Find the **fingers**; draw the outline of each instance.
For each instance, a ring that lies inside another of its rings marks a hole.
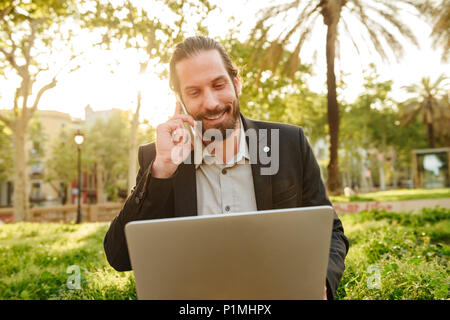
[[[190,135],[188,130],[184,127],[182,128],[178,128],[172,132],[172,140],[174,144],[177,144],[181,142],[184,144],[191,142],[190,141]]]
[[[190,122],[189,120],[179,116],[176,117],[178,118],[172,118],[165,123],[165,127],[166,126],[169,133],[171,133],[178,128],[182,129],[185,128],[184,125],[185,122],[191,123]]]
[[[174,120],[181,120],[183,122],[188,122],[191,126],[195,127],[195,121],[193,117],[189,115],[183,114],[177,114],[173,116],[168,122]]]
[[[161,132],[165,132],[170,136],[173,143],[178,143],[182,141],[186,142],[190,140],[190,134],[185,125],[185,121],[184,120],[178,117],[177,118],[173,118],[169,120],[161,126]]]
[[[181,116],[183,119],[187,119],[184,121],[188,121],[193,127],[195,125],[194,120],[194,119],[191,115],[186,113],[181,106],[180,102],[178,101],[177,100],[174,114],[171,119],[178,118]]]

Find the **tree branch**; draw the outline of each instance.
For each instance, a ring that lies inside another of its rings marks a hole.
[[[56,76],[52,79],[52,81],[47,84],[40,89],[37,95],[33,105],[29,110],[29,111],[28,115],[30,119],[36,110],[42,95],[48,90],[56,86],[57,83]]]
[[[16,63],[14,54],[16,50],[17,46],[15,42],[12,37],[12,32],[10,27],[8,23],[5,18],[5,17],[11,10],[13,6],[12,7],[14,0],[9,6],[2,11],[0,13],[0,19],[3,23],[2,24],[6,33],[8,36],[8,38],[11,42],[11,52],[7,52],[4,48],[0,47],[0,52],[2,52],[6,59],[11,65],[19,74],[22,77],[24,71],[23,66],[20,66]]]
[[[17,47],[15,42],[14,41],[12,37],[12,33],[8,23],[4,18],[5,17],[1,17],[0,20],[3,21],[3,24],[9,39],[10,40],[12,44],[12,48],[11,53],[13,54],[15,51]]]
[[[9,14],[11,11],[12,10],[14,1],[11,1],[10,5],[9,3],[9,6],[4,9],[0,11],[0,20],[3,20],[5,16]]]
[[[20,95],[21,89],[22,91],[21,87],[18,87],[15,92],[14,99],[14,103],[13,108],[15,117],[17,118],[19,116],[18,105],[18,99]]]
[[[23,66],[20,66],[16,63],[14,55],[12,53],[8,53],[7,51],[2,48],[0,48],[0,52],[4,55],[6,59],[10,64],[18,73],[23,79],[24,74],[24,70]]]
[[[31,33],[28,39],[25,43],[23,50],[23,54],[26,61],[26,67],[28,68],[31,59],[30,54],[31,48],[33,47],[35,40],[36,36],[37,26],[45,20],[45,18],[40,18],[36,19],[33,19],[30,21]]]

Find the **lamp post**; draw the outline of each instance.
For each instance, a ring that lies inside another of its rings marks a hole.
[[[74,137],[74,140],[77,145],[78,155],[78,194],[77,192],[78,197],[77,206],[77,215],[76,222],[78,225],[81,221],[81,145],[83,144],[84,140],[84,135],[78,129]]]

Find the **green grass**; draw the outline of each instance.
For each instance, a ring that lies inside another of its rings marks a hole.
[[[68,225],[53,223],[18,223],[0,226],[0,299],[136,299],[133,272],[119,273],[110,267],[106,260],[103,248],[103,238],[108,228],[106,223],[90,223],[78,225]],[[68,268],[72,266],[78,266],[80,276],[80,289],[69,289],[67,283],[74,285],[75,271]]]
[[[437,209],[424,209],[419,213],[398,213],[375,210],[341,217],[346,234],[350,242],[350,250],[346,259],[346,269],[337,292],[337,299],[382,299],[397,300],[401,299],[416,300],[449,299],[450,272],[449,267],[450,241],[450,209],[435,208]]]
[[[346,269],[337,292],[337,299],[449,299],[450,209],[435,208],[422,210],[420,214],[377,211],[365,212],[341,217],[347,235],[352,245],[346,259]],[[79,225],[48,223],[19,223],[15,224],[0,225],[0,299],[136,299],[133,272],[117,272],[107,264],[103,249],[103,238],[108,228],[106,223],[88,223]],[[78,267],[81,281],[79,289],[69,289],[75,284],[72,266]]]
[[[330,200],[337,203],[359,201],[395,201],[406,200],[427,199],[450,198],[450,188],[445,188],[441,189],[403,189],[384,191],[375,192],[355,195],[347,197],[345,196],[330,196]]]

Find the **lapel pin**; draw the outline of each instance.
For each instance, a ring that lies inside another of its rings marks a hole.
[[[269,153],[270,149],[268,146],[264,146],[263,151],[267,153],[268,151]]]

